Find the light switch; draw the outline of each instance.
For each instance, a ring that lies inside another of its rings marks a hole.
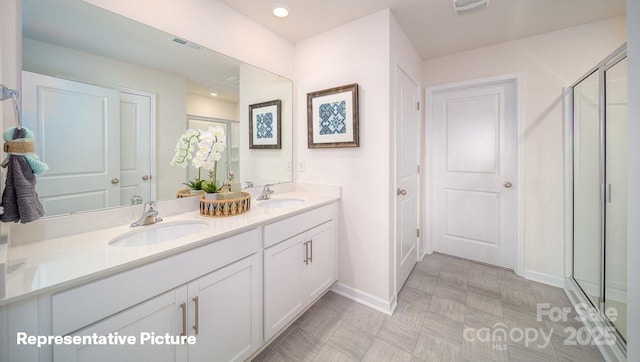
[[[299,160],[298,163],[298,172],[304,172],[305,170],[305,161],[303,160]]]

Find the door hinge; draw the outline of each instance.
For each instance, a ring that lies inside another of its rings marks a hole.
[[[420,109],[420,102],[416,102],[416,110],[419,111]]]
[[[419,239],[420,235],[420,230],[419,227],[416,231],[416,237],[418,237]]]
[[[417,165],[417,173],[419,174],[421,171],[421,166],[419,165]]]

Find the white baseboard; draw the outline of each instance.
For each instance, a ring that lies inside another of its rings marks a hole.
[[[330,289],[337,294],[341,295],[388,315],[392,315],[398,302],[394,299],[388,302],[363,291],[359,290],[338,282],[336,282]]]
[[[526,279],[557,287],[561,288],[565,288],[565,278],[547,274],[531,270],[525,269],[523,277]]]

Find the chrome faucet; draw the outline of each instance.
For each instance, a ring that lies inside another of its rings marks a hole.
[[[157,217],[159,212],[156,209],[156,201],[151,201],[144,204],[143,209],[143,213],[140,219],[130,225],[130,227],[135,227],[148,225],[156,223],[162,221],[162,218]]]
[[[274,185],[270,184],[265,184],[262,193],[256,200],[260,201],[261,200],[269,200],[271,196],[274,192],[271,188]]]

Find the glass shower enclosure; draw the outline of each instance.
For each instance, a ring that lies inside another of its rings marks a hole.
[[[569,174],[568,207],[572,210],[568,224],[571,231],[571,259],[567,289],[576,308],[594,313],[586,323],[594,341],[612,346],[612,353],[626,355],[627,317],[627,147],[628,142],[627,127],[627,71],[626,46],[622,46],[569,88],[567,94],[567,102],[571,104],[567,130],[570,142],[568,162]]]

